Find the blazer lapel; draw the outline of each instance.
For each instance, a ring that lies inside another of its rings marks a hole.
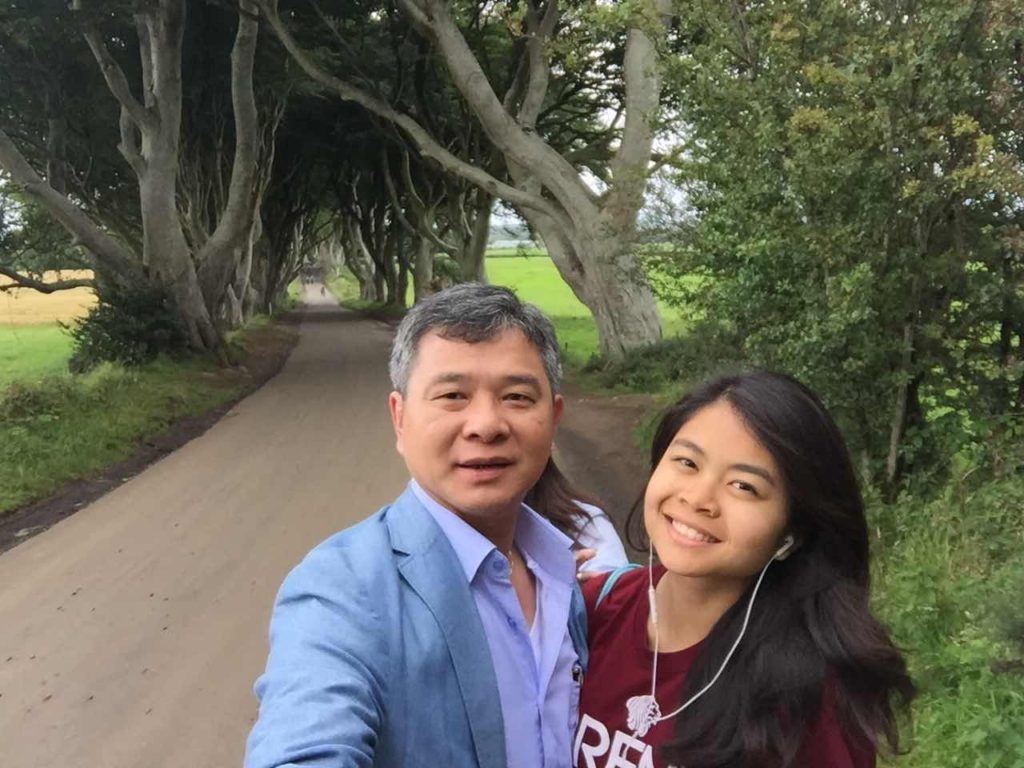
[[[480,768],[506,768],[504,727],[496,679],[488,642],[466,577],[448,540],[412,492],[407,490],[388,511],[388,525],[394,550],[403,555],[397,564],[402,576],[430,609],[446,640],[466,711]]]

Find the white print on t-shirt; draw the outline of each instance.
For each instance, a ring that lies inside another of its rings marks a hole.
[[[574,764],[579,768],[654,768],[653,747],[625,732],[616,730],[613,740],[603,723],[583,713],[581,717],[574,744]],[[600,764],[598,758],[605,758]],[[579,761],[582,754],[583,762]]]

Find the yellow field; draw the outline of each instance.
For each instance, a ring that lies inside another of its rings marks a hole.
[[[20,288],[7,291],[0,291],[0,325],[29,325],[50,324],[60,321],[66,322],[86,314],[88,310],[96,304],[96,297],[92,290],[87,288],[79,288],[48,294],[25,288]],[[45,274],[46,283],[61,279],[92,278],[92,271],[70,271],[50,272]],[[11,284],[10,280],[0,275],[0,285]]]

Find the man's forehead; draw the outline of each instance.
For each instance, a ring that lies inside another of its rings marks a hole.
[[[547,375],[540,352],[520,330],[512,328],[506,329],[484,341],[467,341],[455,338],[449,338],[433,330],[421,337],[409,376],[427,383],[438,381],[454,381],[482,377],[520,380],[524,383],[547,381]],[[488,358],[486,368],[477,364],[484,355]],[[496,357],[493,353],[496,345],[502,345],[501,354]]]
[[[495,371],[486,371],[482,376],[477,372],[463,372],[456,370],[442,370],[430,376],[425,383],[428,387],[438,384],[453,383],[468,383],[480,378],[496,379],[501,385],[526,385],[542,389],[541,378],[529,372],[518,373]]]
[[[521,330],[514,328],[504,328],[486,339],[468,339],[459,337],[456,332],[443,329],[431,329],[421,337],[416,348],[416,359],[434,361],[454,359],[464,359],[469,360],[491,351],[495,346],[518,347],[522,350],[532,352],[531,358],[535,357],[538,363],[542,364],[540,351]]]
[[[452,344],[472,346],[479,344],[492,344],[500,341],[513,340],[520,340],[530,343],[529,339],[523,330],[515,326],[507,326],[501,327],[486,335],[469,328],[463,328],[457,325],[441,326],[430,328],[420,338],[420,345],[429,338]]]

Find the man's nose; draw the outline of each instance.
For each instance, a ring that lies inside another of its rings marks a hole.
[[[465,419],[463,430],[463,437],[490,442],[508,435],[509,425],[500,400],[489,397],[475,397],[464,411]]]

